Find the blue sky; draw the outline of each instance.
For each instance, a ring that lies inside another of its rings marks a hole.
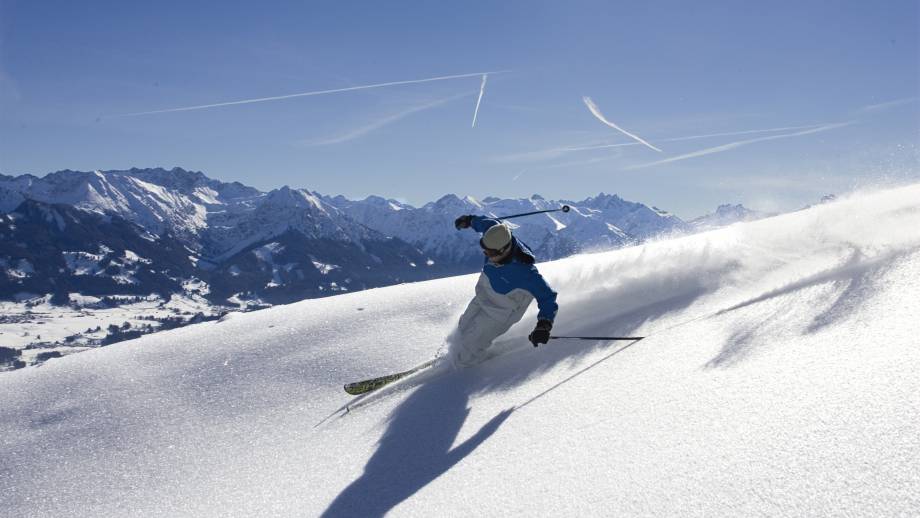
[[[373,193],[419,205],[447,193],[525,197],[535,193],[555,199],[580,199],[603,191],[657,206],[688,218],[708,212],[721,202],[739,202],[763,210],[787,210],[815,201],[823,194],[920,177],[920,55],[918,2],[512,2],[151,2],[53,2],[1,0],[0,5],[0,173],[41,175],[65,168],[84,170],[177,166],[268,190],[285,184],[358,199]],[[502,70],[488,77],[475,126],[470,127],[482,80],[477,76],[192,110],[133,116],[127,114],[402,81]],[[662,150],[658,152],[603,122],[586,107],[586,96],[608,121]]]

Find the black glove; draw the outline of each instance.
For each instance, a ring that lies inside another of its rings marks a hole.
[[[550,337],[550,332],[552,328],[552,322],[548,320],[539,320],[536,325],[532,333],[528,337],[528,338],[535,348],[540,344],[546,344]]]
[[[468,228],[471,226],[472,215],[462,215],[456,219],[454,223],[457,230]]]

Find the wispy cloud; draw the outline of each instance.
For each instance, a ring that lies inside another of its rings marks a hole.
[[[917,101],[919,97],[913,96],[915,97],[904,98],[865,106],[859,109],[858,112],[863,113],[868,113],[881,111],[903,105],[909,104]]]
[[[630,170],[650,167],[703,156],[727,151],[758,142],[801,136],[822,132],[850,125],[855,121],[848,121],[848,122],[828,124],[795,132],[756,138],[739,141],[708,148],[644,164],[637,165],[625,168]]]
[[[813,124],[809,125],[792,126],[772,128],[748,130],[726,132],[687,136],[667,138],[661,141],[673,142],[727,136],[736,136],[748,134],[768,133],[773,132],[797,130],[810,129],[816,129],[824,126],[826,124]]]
[[[341,134],[333,137],[323,139],[303,141],[303,144],[309,146],[321,146],[339,144],[353,140],[393,123],[418,112],[434,108],[458,99],[474,95],[472,92],[458,95],[421,104],[411,107],[398,113],[392,114]]]
[[[560,157],[568,153],[634,146],[641,145],[637,142],[621,142],[623,143],[587,144],[550,148],[528,152],[504,155],[495,158],[494,162],[525,162],[547,160]],[[728,136],[736,136],[750,134],[766,133],[804,129],[810,129],[822,127],[824,125],[813,124],[811,125],[793,126],[714,133],[676,137],[657,139],[661,142],[674,142]]]
[[[686,136],[657,139],[662,142],[674,142],[728,136],[738,136],[748,134],[768,133],[781,131],[817,129],[826,125],[824,124],[811,124],[813,125],[791,126],[774,128],[725,132]],[[570,151],[580,151],[640,145],[634,141],[627,143],[622,143],[598,145],[569,148]]]
[[[827,194],[830,185],[836,185],[840,184],[840,178],[819,173],[798,171],[792,176],[782,176],[778,174],[743,175],[720,176],[713,178],[704,178],[700,179],[700,185],[708,189],[729,191],[748,190],[754,189],[759,190],[776,190],[788,192],[793,190],[803,192]]]
[[[572,168],[604,162],[612,160],[619,157],[613,156],[603,156],[601,157],[596,157],[588,159],[556,163],[543,166],[535,169],[541,170],[564,168]]]
[[[612,128],[617,130],[647,147],[660,153],[663,151],[649,143],[638,136],[627,131],[605,118],[597,106],[590,97],[584,96],[583,101],[594,116],[602,122]]]
[[[488,74],[483,74],[482,77],[481,85],[479,94],[475,108],[471,127],[475,129],[476,122],[481,101],[483,97],[486,84],[488,76]]]
[[[226,102],[158,110],[115,115],[110,117],[128,117],[175,112],[198,110],[219,107],[273,101],[300,97],[315,96],[370,89],[401,85],[415,84],[480,76],[484,74],[496,74],[510,72],[507,70],[487,72],[443,76],[420,79],[388,82],[340,88],[284,95]]]
[[[500,163],[535,162],[554,159],[579,150],[589,148],[567,147],[557,147],[538,150],[497,156],[492,159],[493,162]],[[638,145],[634,143],[629,143],[625,145]],[[599,146],[598,148],[607,147],[605,146]]]

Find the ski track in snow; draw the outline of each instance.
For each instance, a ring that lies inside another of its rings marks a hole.
[[[497,357],[473,370],[447,371],[387,393],[344,417],[313,425],[350,400],[341,384],[406,369],[436,354],[472,295],[476,276],[463,276],[310,300],[156,334],[0,375],[0,506],[8,516],[459,516],[533,515],[754,516],[904,516],[920,514],[920,323],[920,184],[859,194],[803,211],[642,246],[542,263],[540,269],[559,293],[560,312],[553,334],[640,334],[648,337],[632,345],[556,340],[535,350],[525,341],[535,319],[536,307],[495,344]]]

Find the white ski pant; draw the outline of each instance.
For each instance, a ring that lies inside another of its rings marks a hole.
[[[482,273],[476,286],[476,294],[460,318],[458,327],[451,340],[451,358],[454,366],[460,368],[471,367],[485,360],[494,339],[506,332],[522,318],[534,297],[528,292],[519,288],[505,295],[494,292],[486,275]]]

